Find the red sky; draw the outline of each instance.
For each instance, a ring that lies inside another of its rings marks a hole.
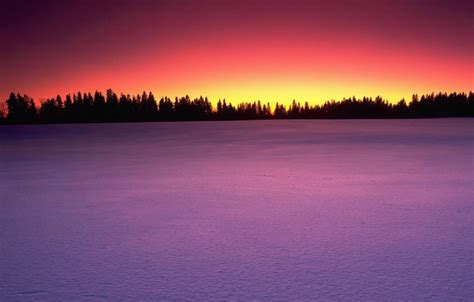
[[[135,93],[152,90],[156,96],[208,96],[213,102],[222,97],[233,102],[254,100],[288,102],[293,100],[316,102],[354,96],[383,96],[394,102],[412,95],[442,91],[473,91],[474,7],[471,1],[410,0],[347,0],[343,1],[213,0],[140,0],[20,1],[8,0],[1,3],[0,96],[5,99],[10,92],[20,92],[40,99],[71,92],[113,89],[118,92]]]

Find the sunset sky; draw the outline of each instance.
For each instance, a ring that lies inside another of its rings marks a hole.
[[[347,0],[343,1],[213,0],[139,0],[25,1],[5,0],[1,3],[0,95],[4,100],[10,92],[20,92],[39,99],[72,92],[112,89],[117,92],[136,93],[151,91],[157,96],[208,96],[213,102],[223,97],[233,102],[260,100],[287,103],[293,99],[314,103],[343,97],[382,96],[394,102],[412,95],[442,91],[469,91],[474,89],[473,71],[474,27],[473,17],[474,1],[444,0]]]

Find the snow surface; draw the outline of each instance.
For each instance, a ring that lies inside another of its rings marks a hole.
[[[13,126],[0,126],[0,301],[7,301],[196,300],[216,299],[397,301],[474,301],[474,248],[473,199],[474,119],[433,119],[427,120],[268,121]]]

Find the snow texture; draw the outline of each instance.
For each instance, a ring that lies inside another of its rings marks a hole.
[[[474,119],[427,119],[415,120],[254,121],[12,126],[0,126],[0,301],[241,300],[408,301],[474,301],[473,153]]]

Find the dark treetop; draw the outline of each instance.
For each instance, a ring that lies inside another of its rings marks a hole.
[[[7,124],[42,123],[69,123],[169,121],[208,120],[276,119],[322,119],[345,118],[422,118],[445,117],[474,117],[474,92],[464,93],[441,93],[418,96],[414,95],[408,105],[403,99],[395,105],[391,104],[379,97],[374,99],[366,97],[358,100],[354,97],[337,101],[329,101],[321,105],[309,105],[307,101],[303,104],[294,101],[287,107],[278,103],[271,107],[269,103],[263,104],[259,101],[241,103],[236,106],[223,100],[219,100],[215,109],[207,98],[202,97],[191,99],[187,96],[172,100],[168,97],[164,97],[157,101],[151,92],[132,96],[123,94],[119,96],[110,89],[104,95],[97,91],[93,94],[79,92],[75,94],[66,96],[65,101],[59,95],[55,98],[44,100],[38,108],[33,99],[25,95],[11,93],[5,104],[4,108],[0,110],[0,123]]]

